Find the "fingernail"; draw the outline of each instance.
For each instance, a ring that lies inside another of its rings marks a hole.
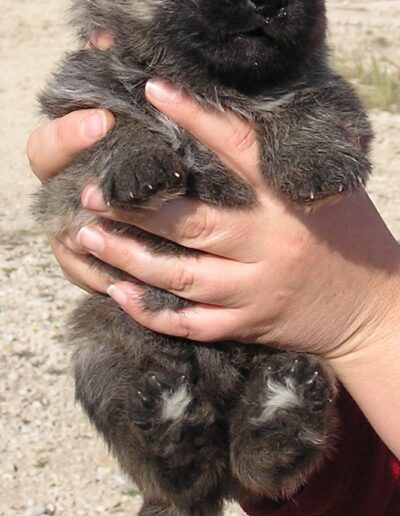
[[[84,208],[94,211],[99,212],[105,212],[109,211],[109,207],[105,203],[101,191],[95,186],[86,187],[82,194],[82,198],[81,201]]]
[[[181,99],[182,95],[182,88],[181,88],[166,80],[156,78],[158,79],[151,79],[147,81],[145,89],[147,94],[160,102],[167,103],[172,102],[176,102]]]
[[[113,37],[111,33],[104,29],[100,29],[96,30],[91,39],[91,41],[94,46],[100,50],[105,51],[109,49],[113,46]]]
[[[126,293],[120,288],[114,285],[110,285],[107,290],[107,294],[119,304],[119,305],[124,306],[126,305],[128,301],[128,297]]]
[[[104,250],[105,242],[104,237],[96,231],[92,229],[87,227],[82,227],[79,231],[77,235],[77,239],[80,244],[87,250],[92,251],[96,253],[100,253]]]
[[[104,111],[99,110],[93,113],[87,117],[82,120],[81,124],[83,133],[85,136],[87,138],[94,141],[98,140],[104,137],[107,131],[107,122],[106,115]]]

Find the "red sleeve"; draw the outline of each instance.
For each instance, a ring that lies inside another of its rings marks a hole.
[[[251,516],[400,516],[400,463],[381,441],[348,393],[342,388],[338,403],[341,420],[340,436],[336,447],[336,451],[319,472],[314,475],[303,489],[289,501],[277,504],[268,500],[260,500],[251,505],[243,505],[243,510]]]

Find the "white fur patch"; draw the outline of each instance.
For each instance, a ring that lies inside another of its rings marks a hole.
[[[267,380],[267,390],[262,412],[259,418],[260,421],[266,421],[274,416],[275,412],[280,409],[288,409],[295,406],[301,406],[302,402],[295,390],[294,386],[287,380],[285,384],[277,383],[270,379]]]
[[[156,9],[163,3],[159,0],[136,0],[133,4],[132,8],[136,20],[139,20],[145,22],[151,22],[156,14]]]
[[[162,417],[163,420],[175,420],[181,418],[183,415],[192,398],[184,384],[171,394],[163,394],[163,398]]]

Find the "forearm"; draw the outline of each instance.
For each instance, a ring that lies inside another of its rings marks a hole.
[[[340,380],[352,396],[375,430],[391,451],[400,459],[400,271],[400,246],[397,246],[397,257],[398,269],[391,274],[388,287],[382,290],[381,309],[381,316],[370,325],[367,324],[349,344],[353,347],[353,351],[330,360]]]

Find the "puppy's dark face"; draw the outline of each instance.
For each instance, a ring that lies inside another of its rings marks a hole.
[[[185,71],[202,76],[211,81],[243,89],[249,84],[278,82],[283,75],[291,73],[307,58],[310,53],[322,44],[325,34],[325,19],[324,0],[98,0],[85,0],[93,6],[96,2],[101,10],[111,5],[115,17],[120,9],[119,30],[126,43],[131,38],[132,51],[142,53],[143,62],[151,63],[162,56],[173,61]]]
[[[282,76],[298,67],[311,51],[321,44],[325,34],[325,21],[324,4],[322,0],[163,0],[159,5],[159,11],[165,22],[159,25],[160,36],[163,35],[166,48],[170,46],[189,63],[198,63],[206,73],[218,78],[224,83],[241,87],[258,82],[275,82],[281,80]]]

